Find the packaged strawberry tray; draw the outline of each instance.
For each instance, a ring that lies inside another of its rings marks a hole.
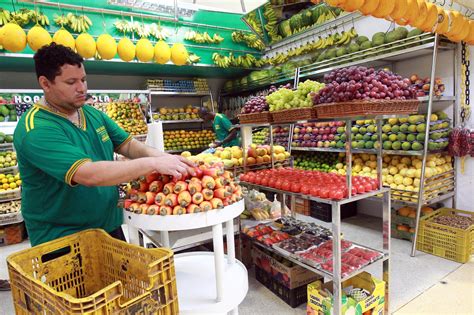
[[[288,239],[279,243],[272,245],[275,249],[287,255],[292,257],[297,258],[296,253],[305,251],[309,249],[317,246],[326,240],[321,237],[305,233],[302,234]]]

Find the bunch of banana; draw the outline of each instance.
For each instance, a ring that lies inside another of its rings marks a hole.
[[[34,11],[34,20],[39,24],[43,26],[49,26],[50,24],[49,18],[46,15],[39,11]]]
[[[283,39],[282,38],[278,32],[278,17],[277,17],[273,7],[270,3],[268,3],[264,5],[264,16],[267,21],[265,28],[269,37],[270,37],[272,43],[273,42]]]
[[[249,54],[245,54],[247,55],[242,55],[235,58],[231,54],[229,57],[231,60],[231,65],[237,67],[249,68],[254,67],[257,60],[254,55]]]
[[[114,24],[115,28],[121,33],[126,33],[124,34],[132,33],[133,31],[133,27],[131,23],[125,20],[117,20]]]
[[[132,28],[134,33],[135,33],[141,38],[148,38],[150,35],[150,28],[149,26],[138,22],[136,21],[132,23]]]
[[[349,31],[345,31],[340,35],[338,39],[334,44],[339,45],[346,45],[350,43],[352,39],[358,36],[357,32],[356,32],[355,28],[353,28]]]
[[[261,37],[263,37],[263,31],[260,19],[257,16],[256,10],[250,12],[247,17],[244,18],[245,20],[256,33]]]
[[[24,26],[28,24],[32,21],[34,20],[35,15],[35,11],[23,8],[15,12],[11,12],[10,15],[10,21],[13,21],[20,26]]]
[[[200,62],[201,57],[200,57],[193,53],[190,53],[188,57],[187,63],[190,65],[195,64]]]
[[[253,208],[250,212],[254,219],[260,221],[271,219],[271,216],[269,212],[264,209],[256,208],[254,210]]]
[[[7,9],[0,8],[0,26],[2,26],[10,22],[12,18],[11,15],[10,11],[6,10]]]
[[[249,210],[246,209],[241,213],[240,218],[243,219],[248,219],[252,216]]]
[[[218,53],[213,53],[212,58],[213,62],[219,67],[224,68],[228,68],[230,65],[231,67],[231,58],[221,55]]]
[[[220,43],[225,39],[218,35],[219,34],[214,34],[212,38],[207,32],[202,33],[191,30],[191,31],[186,32],[185,37],[186,40],[192,41],[201,44],[205,43],[210,44],[218,44]]]
[[[231,34],[232,40],[237,43],[244,42],[249,48],[253,48],[259,50],[264,50],[266,46],[265,45],[255,34],[251,33],[245,33],[241,31],[236,31]]]
[[[161,24],[151,23],[149,31],[151,36],[152,36],[159,40],[165,40],[169,37],[171,36],[170,32],[165,29],[161,27]]]
[[[70,12],[65,15],[64,14],[60,16],[56,15],[55,14],[54,21],[57,25],[58,25],[62,27],[67,27],[76,33],[80,33],[88,31],[91,25],[92,25],[92,20],[91,22],[90,18],[85,15],[77,15]]]

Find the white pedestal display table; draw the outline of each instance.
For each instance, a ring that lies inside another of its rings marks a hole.
[[[247,270],[243,264],[235,258],[234,231],[233,219],[239,216],[245,208],[243,200],[222,209],[193,214],[162,216],[154,216],[132,213],[124,210],[124,222],[129,226],[130,242],[138,245],[138,229],[158,231],[163,235],[162,240],[164,246],[169,248],[169,241],[167,235],[169,231],[191,230],[207,227],[212,227],[214,253],[210,252],[194,252],[174,255],[177,283],[180,314],[225,314],[231,312],[238,315],[238,306],[246,296],[248,289],[248,277]],[[226,224],[227,256],[224,255],[223,228],[224,223]]]

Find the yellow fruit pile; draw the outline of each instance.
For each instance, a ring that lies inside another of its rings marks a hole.
[[[456,10],[446,10],[440,6],[425,0],[326,0],[327,4],[339,7],[350,12],[358,10],[363,14],[385,19],[395,22],[400,25],[409,25],[427,32],[434,32],[445,36],[454,42],[458,42],[463,41],[474,46],[474,20],[469,19]]]
[[[140,108],[140,104],[132,102],[113,102],[109,103],[103,103],[93,105],[103,111],[111,118],[123,129],[132,135],[142,135],[147,134],[148,129],[142,112]]]
[[[215,141],[215,137],[214,133],[210,130],[189,131],[185,130],[175,130],[171,131],[164,131],[164,140],[165,150],[187,150],[205,148],[211,143]]]
[[[0,168],[6,168],[11,167],[17,165],[17,156],[16,152],[8,151],[4,152],[0,152]]]
[[[0,192],[10,191],[16,189],[20,187],[22,183],[19,172],[18,174],[14,175],[10,174],[0,174]]]
[[[159,109],[159,113],[153,113],[153,120],[186,120],[199,119],[198,113],[199,109],[191,105],[187,105],[182,108],[169,108],[163,107]]]

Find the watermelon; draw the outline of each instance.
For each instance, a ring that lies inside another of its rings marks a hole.
[[[302,17],[300,13],[293,15],[290,19],[290,26],[293,33],[298,30],[302,27]]]
[[[310,9],[310,10],[312,13],[312,24],[316,23],[318,19],[321,14],[321,7],[319,6],[315,6]]]
[[[302,27],[307,26],[309,26],[313,24],[312,19],[312,12],[309,10],[304,10],[300,12],[302,19]]]
[[[292,35],[292,31],[290,26],[290,22],[289,20],[285,20],[281,22],[280,23],[278,27],[279,32],[282,37],[284,37],[284,38],[289,36]]]

